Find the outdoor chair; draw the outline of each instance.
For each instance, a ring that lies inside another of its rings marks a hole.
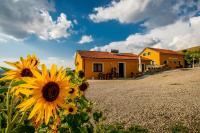
[[[103,73],[99,73],[98,75],[98,79],[102,80],[103,78],[104,80],[104,74]]]

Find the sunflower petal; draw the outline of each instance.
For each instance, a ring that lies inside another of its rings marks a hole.
[[[20,68],[16,65],[17,63],[16,61],[15,63],[4,61],[5,63],[11,66],[19,69]]]
[[[28,118],[29,119],[31,119],[41,107],[42,106],[42,102],[38,101],[33,108]]]
[[[45,122],[46,126],[48,123],[50,118],[50,114],[49,110],[50,106],[48,105],[47,106],[48,103],[45,105],[48,107],[46,108],[45,109]]]
[[[33,75],[40,80],[42,80],[42,76],[38,71],[34,70],[32,70]]]
[[[51,79],[53,80],[56,74],[57,68],[57,67],[54,63],[51,67],[50,72]]]
[[[38,88],[38,86],[36,86],[29,84],[23,84],[19,85],[19,87],[26,88]]]
[[[33,83],[37,80],[35,78],[29,77],[22,77],[22,80],[25,81],[25,82],[31,84],[29,83]]]
[[[35,99],[33,98],[31,98],[27,100],[18,105],[17,108],[21,108],[20,111],[24,111],[28,109],[28,108],[32,108],[30,107],[35,103]]]
[[[33,94],[33,90],[26,89],[18,88],[18,90],[17,91],[27,96],[32,95]]]
[[[48,70],[47,69],[46,65],[42,64],[42,75],[44,79],[48,80],[49,78]]]

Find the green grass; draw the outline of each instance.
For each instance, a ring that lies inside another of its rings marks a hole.
[[[105,125],[101,125],[98,127],[97,128],[97,133],[148,133],[150,132],[146,129],[140,126],[136,125],[134,125],[127,129],[125,129],[123,124],[115,123],[117,124]]]

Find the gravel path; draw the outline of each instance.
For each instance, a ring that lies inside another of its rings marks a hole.
[[[96,103],[96,108],[103,111],[106,118],[105,122],[108,123],[120,122],[125,124],[127,127],[133,124],[137,124],[149,129],[150,132],[157,133],[168,132],[168,128],[176,122],[181,122],[188,126],[193,133],[195,127],[200,129],[200,68],[196,68],[194,69],[183,69],[168,71],[161,73],[134,80],[89,80],[90,86],[86,94],[88,98]]]

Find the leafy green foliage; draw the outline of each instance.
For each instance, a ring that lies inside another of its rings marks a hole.
[[[0,86],[5,86],[6,85],[6,81],[0,81]]]
[[[0,94],[7,92],[8,88],[6,87],[0,87]]]
[[[177,123],[171,127],[171,129],[172,133],[189,133],[189,129],[181,123]]]
[[[200,55],[200,50],[196,51],[185,51],[184,54],[185,56],[184,57],[187,63],[188,64],[192,64],[193,60],[193,59],[197,61],[199,61]]]
[[[103,113],[102,115],[102,112],[94,112],[93,115],[93,119],[97,122],[99,122],[102,117]]]
[[[141,126],[136,125],[131,127],[130,126],[129,131],[132,133],[148,133],[148,130],[141,127]]]
[[[24,125],[20,125],[22,126],[19,126],[10,133],[34,133],[35,132],[35,128],[32,126]]]

